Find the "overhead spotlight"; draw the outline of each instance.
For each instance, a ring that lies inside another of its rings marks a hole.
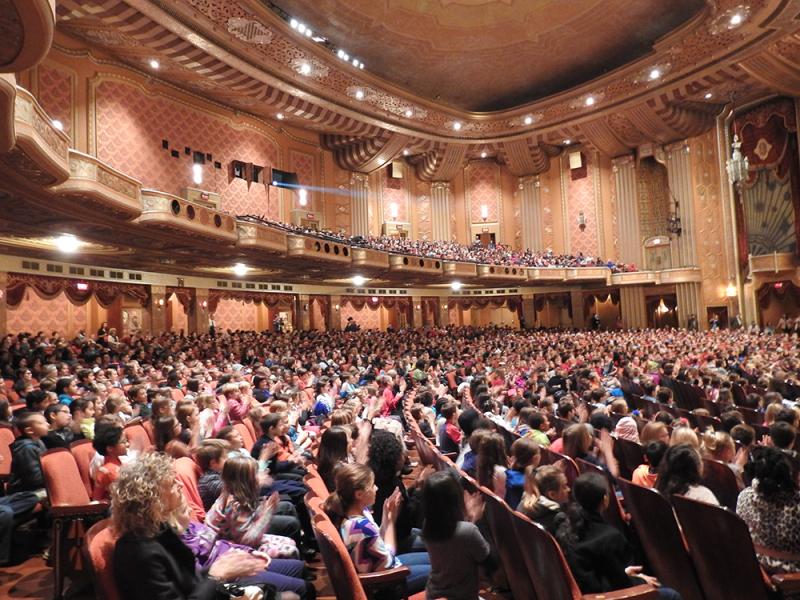
[[[277,113],[276,115],[276,119],[279,120],[283,120],[285,119],[285,115],[282,113]]]
[[[160,64],[158,60],[154,59],[149,60],[149,65],[152,69],[157,70],[160,68]]]
[[[55,119],[51,121],[53,127],[60,131],[63,131],[64,127],[62,122],[57,119]]]
[[[366,278],[360,275],[356,275],[352,277],[352,281],[353,285],[358,287],[363,285],[367,282]]]
[[[648,74],[648,78],[652,81],[659,79],[661,76],[661,70],[657,68],[653,68]]]
[[[453,281],[450,285],[451,289],[454,291],[458,291],[462,289],[463,284],[459,281]]]
[[[78,250],[80,243],[78,239],[73,234],[64,234],[55,239],[56,248],[61,252],[66,253],[72,253]]]
[[[202,164],[192,164],[192,175],[193,183],[197,185],[202,184],[203,180]]]
[[[305,24],[301,23],[298,23],[297,29],[299,33],[304,34],[306,30],[306,28]]]
[[[524,119],[524,124],[527,125],[531,125],[533,122],[533,118],[530,116],[526,116]]]
[[[588,96],[585,100],[585,105],[588,106],[593,106],[595,103],[595,98],[592,96]]]
[[[569,145],[573,142],[569,139],[564,139],[563,142],[564,145]]]
[[[457,121],[453,123],[452,126],[455,131],[460,131],[462,128],[462,123]]]
[[[359,65],[359,67],[362,71],[363,70],[365,66],[363,62],[362,61]]]
[[[290,27],[293,29],[297,29],[299,25],[299,23],[296,19],[292,18],[290,21]]]
[[[704,95],[704,99],[710,99],[713,97],[713,93],[712,92],[708,92]]]
[[[343,60],[348,61],[349,61],[349,57],[348,53],[344,52],[343,55]]]
[[[300,66],[300,73],[304,75],[308,75],[311,73],[312,69],[310,64],[306,62],[303,62]]]
[[[300,206],[306,206],[308,201],[308,193],[306,189],[302,188],[300,188],[298,192],[298,199]]]
[[[337,52],[337,57],[341,59],[343,59],[345,54],[343,50],[341,49],[340,48]]]
[[[236,263],[233,268],[233,271],[236,276],[242,276],[246,275],[249,269],[244,263]]]
[[[352,65],[356,67],[358,67],[359,63],[358,59],[353,58]]]
[[[408,149],[404,149],[402,153],[403,155],[404,156],[408,156],[410,153]]]
[[[305,35],[310,38],[313,37],[313,33],[311,29],[309,28],[307,28],[305,32]]]
[[[731,17],[729,22],[731,26],[736,26],[740,25],[743,21],[743,17],[741,13],[734,13]]]
[[[413,117],[413,113],[414,114],[412,109],[407,109],[404,114],[405,116],[405,117],[409,118]]]
[[[486,151],[482,151],[480,154],[481,159],[482,158],[486,158],[487,157],[487,153]]]
[[[365,95],[363,90],[359,89],[360,90],[356,90],[355,94],[355,98],[358,100],[363,100]]]

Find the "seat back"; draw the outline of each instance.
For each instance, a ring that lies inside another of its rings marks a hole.
[[[673,496],[673,506],[688,544],[689,552],[695,566],[699,580],[706,598],[746,598],[750,600],[767,600],[768,596],[747,525],[735,514],[723,508],[679,496]]]
[[[629,529],[624,515],[624,511],[615,492],[615,481],[612,475],[606,470],[601,467],[580,459],[575,459],[581,474],[589,472],[594,472],[603,476],[607,480],[609,501],[607,508],[602,512],[606,522],[616,527],[619,531],[627,536],[629,532]]]
[[[554,465],[559,467],[564,473],[567,478],[570,488],[579,474],[579,470],[577,465],[574,460],[567,456],[556,452],[548,448],[542,447],[540,448],[541,460],[540,464],[545,465]]]
[[[680,593],[683,600],[703,600],[699,582],[685,545],[684,540],[671,506],[667,500],[654,490],[636,485],[623,479],[616,480],[623,493],[626,508],[631,515],[637,534],[654,575],[658,578],[663,585],[673,588]]]
[[[304,496],[304,502],[312,518],[319,514],[324,514],[323,505],[323,500],[310,491]]]
[[[533,593],[531,581],[525,569],[518,568],[518,548],[512,521],[512,512],[505,502],[485,487],[481,487],[480,490],[485,502],[485,515],[488,522],[494,546],[504,567],[506,576],[510,589],[515,600],[536,600],[537,596]]]
[[[244,447],[248,452],[252,451],[255,441],[248,428],[244,423],[238,422],[233,425],[234,429],[238,431],[242,437],[244,443]]]
[[[735,512],[739,491],[739,487],[734,473],[730,467],[724,463],[713,459],[703,458],[703,474],[702,483],[712,491],[722,505]]]
[[[153,448],[153,443],[147,431],[142,423],[127,424],[124,429],[127,438],[132,448],[147,450]]]
[[[255,426],[254,426],[253,422],[249,416],[242,421],[247,428],[253,440],[257,440],[259,437],[256,432]]]
[[[75,460],[81,478],[91,499],[93,495],[93,482],[90,475],[90,465],[96,453],[91,440],[79,440],[70,444],[70,450]]]
[[[75,459],[70,451],[65,448],[56,448],[44,452],[41,456],[41,464],[47,492],[51,506],[84,506],[92,502],[80,475]]]
[[[314,470],[314,472],[310,468],[308,473],[303,480],[305,484],[313,494],[323,500],[325,500],[330,494],[330,493],[322,477]]]
[[[86,558],[86,564],[90,565],[93,576],[95,591],[95,596],[101,600],[120,600],[121,597],[113,573],[113,553],[118,537],[113,527],[111,519],[105,519],[94,524],[85,534],[84,547]]]
[[[2,491],[2,487],[5,481],[9,479],[11,470],[12,456],[10,447],[15,439],[13,428],[9,425],[0,425],[0,491]]]
[[[205,510],[199,493],[198,484],[198,480],[201,473],[198,465],[190,457],[182,457],[177,459],[173,462],[177,479],[182,483],[184,496],[192,514],[192,519],[202,523],[205,519]]]
[[[619,438],[614,441],[614,454],[618,461],[620,472],[620,476],[630,479],[634,470],[644,462],[644,449],[641,444],[628,440]]]
[[[327,572],[337,598],[346,598],[354,600],[367,600],[367,596],[360,581],[355,567],[339,533],[329,519],[322,513],[313,518],[313,528]]]

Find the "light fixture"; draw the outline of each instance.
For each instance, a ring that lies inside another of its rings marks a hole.
[[[75,285],[76,289],[80,291],[86,291],[89,289],[89,285],[87,283],[83,282],[77,282]]]
[[[341,59],[343,59],[345,55],[345,52],[341,49],[340,48],[337,52],[337,57]]]
[[[152,59],[149,61],[149,65],[153,70],[157,70],[160,68],[160,64],[158,60],[156,59]]]
[[[405,114],[406,117],[409,118],[413,117],[413,113],[414,114],[412,109],[407,109],[404,114]]]
[[[311,29],[309,28],[307,28],[305,32],[306,37],[310,37],[309,38],[313,36],[313,33]]]
[[[733,14],[730,18],[730,25],[735,27],[736,26],[740,25],[743,21],[743,16],[742,14],[737,12]]]
[[[648,78],[652,81],[659,79],[661,76],[661,70],[658,68],[654,68],[648,73]]]
[[[363,70],[365,66],[363,62],[362,61],[359,65],[359,67],[362,71]]]
[[[358,100],[363,100],[364,98],[364,91],[360,89],[357,89],[355,93],[355,98]]]
[[[236,276],[242,276],[246,275],[249,269],[244,263],[236,263],[233,268],[233,271]]]
[[[64,127],[62,122],[57,119],[55,119],[51,121],[53,127],[60,131],[63,131]]]
[[[585,100],[585,105],[588,106],[593,106],[595,103],[595,98],[592,96],[588,96]]]
[[[358,287],[362,286],[367,282],[366,278],[360,275],[356,275],[352,277],[352,281],[353,285]]]
[[[201,303],[201,305],[203,309],[207,308],[208,304],[209,303],[205,300],[204,299]]]
[[[415,307],[417,311],[421,310],[421,305],[416,305],[416,307]]]
[[[563,142],[564,145],[570,145],[572,143],[571,139],[564,139]]]
[[[298,191],[298,201],[300,205],[301,206],[305,207],[307,205],[308,199],[308,193],[306,189],[302,188],[301,187]]]
[[[659,303],[656,309],[656,312],[663,315],[664,314],[669,312],[669,310],[665,303],[663,298],[661,298]]]
[[[487,153],[486,151],[482,151],[480,155],[480,156],[482,159],[487,157]]]
[[[160,298],[158,301],[158,305],[161,307],[163,307],[165,304],[165,300],[164,298]]]
[[[349,61],[349,56],[347,52],[344,52],[342,57],[344,61]]]
[[[56,248],[61,252],[66,253],[72,253],[78,250],[80,243],[78,239],[73,234],[64,234],[55,239]]]
[[[725,294],[727,298],[732,298],[737,296],[737,289],[733,281],[732,282],[732,279],[726,288]]]
[[[455,281],[451,282],[450,286],[453,291],[458,291],[462,289],[463,284],[459,281]],[[445,306],[447,305],[442,305]]]
[[[408,149],[404,149],[402,153],[403,155],[404,156],[408,156],[410,153]]]
[[[390,218],[394,220],[398,219],[399,212],[399,208],[397,203],[396,202],[392,202],[389,206]]]
[[[334,307],[335,310],[338,311],[340,310],[340,306],[339,304],[335,304]]]
[[[378,297],[372,295],[371,300],[373,303],[377,303],[378,301]]]
[[[741,148],[742,143],[739,139],[736,129],[736,121],[734,117],[733,122],[733,131],[732,152],[731,157],[726,162],[726,170],[728,174],[730,184],[734,186],[738,186],[749,177],[749,158],[741,153]],[[735,95],[732,91],[731,96],[731,115],[735,115]]]
[[[300,73],[304,75],[308,75],[310,74],[312,70],[311,65],[307,62],[302,62],[299,68]]]
[[[487,205],[481,205],[480,208],[480,215],[483,221],[486,222],[488,218],[489,213]]]
[[[452,128],[456,131],[460,131],[462,127],[462,123],[457,121],[452,124]]]
[[[679,215],[679,203],[670,190],[669,191],[673,204],[670,210],[670,214],[667,220],[667,232],[673,235],[680,236],[682,232],[682,226],[681,219]]]
[[[527,125],[531,125],[533,122],[533,118],[530,116],[526,116],[524,119],[524,124]]]
[[[584,231],[586,228],[586,219],[585,215],[583,211],[579,211],[579,214],[577,220],[578,226],[581,231]]]
[[[203,179],[202,164],[196,163],[192,165],[192,177],[193,183],[198,185],[203,183]]]
[[[356,67],[358,67],[360,63],[359,62],[358,60],[354,58],[352,62],[352,65]]]
[[[708,100],[709,99],[713,97],[713,93],[711,92],[707,92],[704,96],[704,98]]]
[[[282,113],[277,113],[276,115],[276,119],[279,120],[283,120],[285,119],[285,115]]]
[[[290,27],[293,29],[297,29],[299,25],[299,23],[296,19],[292,18],[290,21]]]
[[[304,34],[306,30],[306,28],[305,24],[301,23],[298,23],[297,29],[299,33]]]

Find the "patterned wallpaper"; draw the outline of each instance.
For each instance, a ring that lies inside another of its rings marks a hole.
[[[214,319],[217,329],[223,330],[228,329],[257,330],[257,305],[253,303],[247,303],[233,299],[221,299],[214,315]]]
[[[668,177],[666,167],[651,158],[641,160],[636,170],[638,199],[640,220],[641,242],[649,238],[666,234],[666,226],[670,211],[670,201]]]
[[[343,326],[346,324],[348,317],[352,317],[356,323],[360,326],[362,330],[373,329],[379,330],[384,328],[382,324],[383,320],[380,315],[385,309],[381,308],[377,310],[370,309],[365,306],[359,311],[354,308],[349,302],[341,305],[340,313]]]
[[[71,136],[72,128],[72,78],[70,74],[54,67],[43,64],[38,67],[39,102],[50,117],[61,121],[64,127],[64,132]]]
[[[326,329],[325,324],[325,318],[322,312],[322,308],[320,302],[310,302],[310,321],[312,329],[324,331]]]
[[[294,150],[290,150],[290,171],[296,172],[301,186],[313,186],[315,181],[314,172],[314,159],[313,155]],[[315,205],[315,193],[309,189],[308,200],[308,205],[302,208],[297,201],[298,197],[297,193],[292,193],[292,201],[294,209],[312,209]]]
[[[103,81],[96,86],[96,140],[97,156],[129,175],[140,180],[145,186],[180,195],[184,187],[197,187],[222,194],[222,209],[233,214],[265,214],[273,218],[279,218],[278,190],[270,187],[268,200],[267,187],[262,183],[248,185],[244,179],[230,179],[230,164],[234,159],[270,168],[278,165],[278,146],[263,134],[251,129],[236,129],[224,119],[161,96],[149,96],[136,86],[116,81]],[[204,182],[198,186],[192,183],[191,157],[184,154],[184,147],[212,154],[212,159],[222,163],[222,169],[215,169],[208,161],[204,166]],[[171,148],[180,151],[180,158],[170,157]],[[170,151],[162,148],[162,140],[169,140]]]
[[[551,169],[540,175],[540,187],[541,217],[542,239],[543,249],[551,249],[555,251],[560,250],[555,248],[554,223],[554,210],[560,210],[560,174],[559,169],[560,161],[554,159],[551,163]]]
[[[175,295],[173,294],[168,300],[171,311],[171,331],[177,332],[181,330],[188,334],[188,317],[184,311],[183,307]]]
[[[416,215],[417,219],[417,227],[415,238],[425,240],[432,238],[431,202],[430,199],[430,184],[426,182],[416,181],[416,199],[413,207],[413,211]]]
[[[41,330],[47,332],[58,331],[61,335],[72,336],[82,329],[86,329],[88,322],[89,303],[82,306],[73,306],[63,293],[54,299],[48,301],[40,298],[36,293],[28,289],[22,302],[17,308],[8,307],[7,320],[7,330],[11,333],[17,333],[22,331],[35,332]]]
[[[476,161],[469,164],[466,170],[466,180],[470,211],[470,224],[480,224],[484,222],[481,213],[481,207],[486,206],[488,210],[487,223],[495,223],[499,221],[500,205],[502,194],[499,178],[499,165],[493,161]]]
[[[594,178],[598,176],[597,167],[588,153],[582,153],[587,167],[587,176],[579,179],[573,180],[568,174],[566,178],[568,205],[567,214],[570,244],[570,253],[575,254],[581,253],[586,256],[599,256],[599,244],[597,226],[597,219]],[[578,223],[579,215],[582,210],[586,223],[585,229],[581,230]],[[564,168],[568,170],[568,163],[564,163]]]
[[[408,178],[412,172],[410,169],[406,170],[403,178],[397,179],[389,177],[389,170],[386,168],[381,170],[382,199],[383,203],[383,222],[393,221],[406,222],[410,222],[408,207],[406,190],[405,188],[408,183]],[[391,216],[391,209],[393,202],[397,207],[397,217]]]

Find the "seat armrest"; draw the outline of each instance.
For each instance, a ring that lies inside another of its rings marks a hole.
[[[365,588],[370,587],[389,585],[390,584],[404,582],[410,573],[410,569],[404,565],[396,568],[371,573],[359,574],[359,579]]]
[[[647,584],[643,584],[615,591],[596,594],[586,594],[582,596],[582,600],[656,600],[660,597],[656,588]]]
[[[771,581],[774,585],[781,593],[784,596],[788,596],[800,592],[800,573],[790,573],[786,574],[777,574],[771,576]]]
[[[458,457],[459,453],[455,452],[451,452],[449,453],[442,453],[442,456],[449,458],[451,461],[455,462]]]
[[[76,518],[87,517],[106,514],[109,510],[109,504],[105,502],[98,502],[84,505],[72,506],[51,506],[49,511],[54,518]]]

